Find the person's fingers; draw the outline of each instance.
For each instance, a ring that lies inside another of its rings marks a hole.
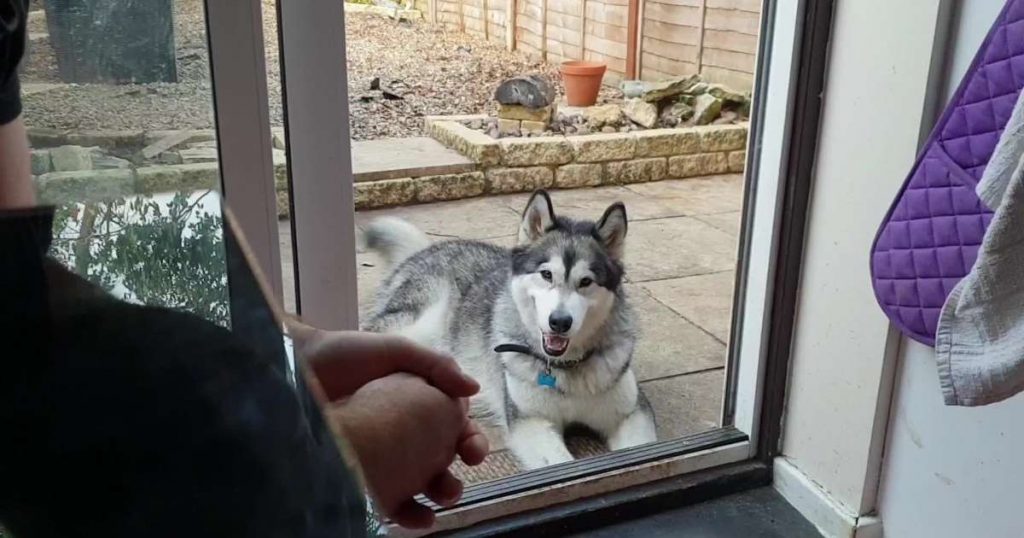
[[[425,492],[426,497],[435,503],[443,507],[449,507],[453,505],[460,499],[463,492],[463,485],[462,481],[455,477],[449,470],[445,470],[433,479],[429,483]]]
[[[411,529],[422,529],[432,527],[435,517],[433,510],[420,504],[413,499],[409,499],[401,504],[389,517],[400,526]]]
[[[488,440],[475,421],[469,421],[464,429],[457,446],[456,450],[461,460],[468,465],[473,466],[481,464],[486,458],[490,449]]]
[[[452,358],[399,337],[371,333],[324,333],[312,339],[303,350],[327,397],[332,400],[348,396],[367,382],[398,372],[404,372],[419,376],[451,397],[467,397],[477,393],[480,387],[476,381],[464,374]]]

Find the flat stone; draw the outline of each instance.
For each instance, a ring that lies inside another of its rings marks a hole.
[[[452,200],[468,198],[479,196],[486,191],[486,181],[483,172],[471,172],[460,174],[452,174],[420,177],[413,180],[416,186],[416,200],[422,203],[446,200]]]
[[[213,129],[192,129],[183,131],[189,133],[183,143],[191,143],[211,141],[216,141],[216,131]],[[162,139],[176,134],[182,132],[182,130],[155,130],[144,133],[143,144],[150,145]]]
[[[92,158],[93,168],[98,170],[107,169],[128,169],[133,167],[132,163],[128,160],[105,154],[97,152],[93,152]]]
[[[184,189],[188,190],[195,189],[210,189],[217,188],[220,183],[220,170],[219,163],[213,162],[209,163],[197,163],[176,165],[182,171],[184,184]]]
[[[735,212],[721,213],[709,215],[703,215],[694,217],[718,229],[737,237],[739,233],[741,222],[741,212],[737,211]]]
[[[506,80],[499,84],[495,92],[494,99],[503,105],[519,105],[532,108],[538,108],[551,105],[554,101],[556,93],[554,87],[548,78],[542,75],[532,74],[534,75],[517,76]]]
[[[749,102],[749,98],[744,94],[720,84],[712,84],[707,88],[707,93],[723,101],[724,103],[736,105],[742,105]]]
[[[30,164],[31,162],[31,174],[37,176],[52,172],[52,164],[49,150],[40,150],[36,149],[31,151]]]
[[[567,139],[572,145],[575,151],[575,161],[583,163],[590,162],[599,162],[632,159],[635,153],[636,142],[634,136],[628,133],[604,133],[600,134],[567,137]]]
[[[644,84],[643,94],[642,99],[648,102],[655,103],[682,93],[701,81],[700,75],[690,75],[657,82],[648,82]]]
[[[692,105],[683,101],[679,101],[666,106],[659,115],[660,124],[666,127],[675,127],[691,119],[695,113]]]
[[[72,145],[65,145],[50,150],[50,155],[53,171],[60,172],[90,170],[93,168],[92,163],[92,151],[90,148]]]
[[[631,222],[626,243],[625,263],[629,267],[627,277],[632,283],[660,279],[675,278],[731,270],[735,267],[737,251],[734,237],[694,218],[678,217]]]
[[[72,131],[68,133],[67,140],[69,144],[84,146],[97,146],[105,149],[118,150],[136,149],[144,145],[144,132],[140,130],[113,130],[109,131],[87,130],[85,131]]]
[[[167,192],[179,190],[184,183],[183,176],[183,171],[176,166],[147,166],[136,169],[136,190],[140,193],[144,193]]]
[[[728,168],[728,172],[739,173],[744,172],[746,164],[746,151],[734,151],[727,154]]]
[[[526,205],[525,196],[498,195],[479,198],[394,208],[384,210],[360,211],[356,213],[356,225],[363,228],[374,220],[384,216],[392,216],[401,218],[415,225],[426,233],[437,237],[479,239],[506,236],[517,233],[520,220],[520,214]]]
[[[609,125],[616,126],[622,122],[624,116],[621,106],[614,104],[606,104],[586,107],[583,112],[585,120],[591,128],[596,129]]]
[[[505,139],[500,141],[501,155],[501,162],[508,166],[560,165],[573,161],[573,146],[563,137],[544,137],[532,139]]]
[[[697,125],[708,125],[718,117],[722,109],[722,101],[719,99],[709,94],[704,94],[696,97],[694,104],[694,115],[692,121]]]
[[[656,418],[659,440],[667,440],[712,430],[720,426],[722,403],[724,392],[724,368],[722,369],[659,380],[648,381],[641,384],[641,390],[650,402]]]
[[[625,184],[640,183],[660,180],[666,176],[667,167],[666,158],[647,158],[625,161],[606,163],[606,174],[607,182],[613,184]]]
[[[668,176],[674,178],[684,178],[727,173],[730,169],[726,153],[700,153],[702,154],[674,156],[668,158]]]
[[[521,122],[521,131],[534,134],[540,134],[544,133],[547,129],[547,123],[538,121],[531,121],[525,120]]]
[[[539,167],[503,168],[492,168],[486,171],[486,176],[490,184],[490,192],[499,193],[531,192],[537,189],[551,187],[553,180],[553,172],[549,167]]]
[[[502,119],[525,121],[549,122],[553,113],[553,106],[545,106],[537,108],[532,108],[519,105],[499,105],[498,117]]]
[[[682,317],[637,285],[629,284],[626,288],[626,296],[633,308],[640,331],[632,363],[634,371],[640,381],[678,375],[726,365],[726,346]]]
[[[29,127],[26,129],[30,144],[34,148],[46,148],[64,145],[68,144],[68,132],[66,131],[49,128]]]
[[[434,123],[432,133],[435,138],[444,145],[454,149],[474,162],[487,166],[492,166],[501,163],[502,151],[497,141],[486,134],[468,128],[460,123],[452,121],[439,121]]]
[[[356,182],[470,172],[476,169],[475,162],[457,151],[446,147],[436,140],[426,137],[414,137],[399,139],[387,139],[352,142],[352,163]],[[274,149],[275,163],[286,161],[287,153],[280,149]]]
[[[176,151],[167,151],[158,155],[156,159],[155,159],[158,163],[168,165],[178,165],[183,163],[181,155]]]
[[[716,177],[681,180],[668,180],[645,184],[629,185],[628,189],[646,198],[654,200],[674,212],[686,215],[704,215],[738,211],[742,210],[743,188],[742,175],[726,175]]]
[[[416,187],[411,178],[401,178],[360,183],[355,184],[355,206],[356,210],[402,205],[416,201]]]
[[[498,118],[498,130],[500,135],[507,136],[519,136],[521,133],[521,122],[522,121],[502,118]]]
[[[219,154],[217,148],[186,148],[177,152],[181,158],[182,162],[187,164],[196,163],[217,162],[219,159]]]
[[[131,170],[81,170],[79,171],[53,172],[40,176],[37,181],[37,192],[41,201],[53,204],[60,204],[70,202],[97,201],[108,200],[127,196],[133,193],[134,176]]]
[[[728,343],[731,321],[731,311],[733,303],[734,271],[724,272],[644,283],[640,285],[661,302],[688,320],[714,336],[723,343]]]
[[[701,137],[701,147],[702,151],[709,152],[745,150],[747,142],[748,132],[748,125],[746,123],[734,125],[722,125],[699,127],[697,129]]]
[[[696,153],[700,151],[700,133],[692,129],[655,129],[644,131],[639,131],[634,134],[636,141],[636,157],[658,157]]]
[[[554,186],[557,188],[568,188],[591,187],[598,186],[602,184],[604,180],[604,166],[598,163],[592,164],[567,164],[557,168],[555,175]]]
[[[151,159],[188,141],[192,136],[192,132],[184,130],[180,131],[172,132],[148,145],[141,150],[142,157],[146,159]]]
[[[649,129],[654,127],[658,119],[658,108],[654,103],[650,103],[640,99],[629,99],[624,103],[623,112],[627,118],[637,124]]]

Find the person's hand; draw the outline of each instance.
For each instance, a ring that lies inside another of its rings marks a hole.
[[[402,526],[412,528],[430,527],[435,519],[433,511],[415,501],[413,496],[422,493],[439,505],[450,506],[461,497],[463,485],[448,469],[457,453],[469,465],[482,463],[488,452],[487,440],[467,415],[466,399],[452,398],[418,377],[399,372],[367,383],[344,402],[328,408],[327,415],[332,425],[341,430],[357,454],[367,483],[383,514]]]
[[[396,336],[372,333],[343,331],[323,331],[292,321],[289,325],[289,332],[294,337],[297,354],[304,359],[312,370],[315,378],[311,387],[324,402],[335,402],[350,395],[367,383],[394,373],[403,372],[420,377],[449,396],[455,398],[470,397],[479,391],[479,384],[470,377],[464,374],[452,358],[416,344],[408,339]]]

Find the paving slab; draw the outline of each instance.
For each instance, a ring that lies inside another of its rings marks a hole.
[[[550,191],[556,214],[576,219],[597,220],[602,216],[607,207],[616,202],[625,203],[629,222],[686,215],[683,210],[661,202],[659,199],[637,193],[623,187],[603,187]],[[521,213],[529,198],[530,194],[523,194],[505,199],[517,213]]]
[[[506,196],[489,196],[489,197],[357,212],[355,216],[357,228],[363,228],[375,219],[384,216],[390,216],[402,218],[415,225],[428,234],[440,238],[454,238],[479,239],[504,236],[517,233],[520,221],[520,214],[509,207],[505,201]]]
[[[625,259],[627,280],[634,282],[673,278],[731,270],[736,266],[737,243],[735,237],[695,218],[678,217],[635,222],[631,223],[626,241]]]
[[[741,224],[741,212],[732,212],[708,215],[703,215],[694,217],[722,231],[729,233],[734,236],[738,236]]]
[[[641,383],[641,389],[651,403],[656,418],[659,440],[675,439],[684,436],[707,431],[718,427],[721,415],[721,408],[724,391],[724,368],[711,371],[686,375]]]
[[[642,283],[641,286],[662,303],[691,322],[713,335],[722,342],[728,342],[730,328],[734,289],[734,271],[727,271],[720,273]]]
[[[626,291],[635,312],[639,334],[632,365],[638,380],[645,381],[724,366],[726,358],[726,346],[722,343],[656,300],[645,290],[638,285],[626,285]]]
[[[626,188],[640,195],[655,199],[661,204],[685,215],[704,215],[737,211],[742,210],[743,184],[743,175],[731,174],[729,175],[715,176],[673,181],[662,181],[630,185]]]
[[[412,137],[414,138],[387,139],[352,142],[352,160],[354,176],[356,182],[470,172],[477,168],[474,162],[457,152],[428,137]]]

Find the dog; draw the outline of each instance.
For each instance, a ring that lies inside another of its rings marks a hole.
[[[363,330],[399,334],[454,356],[464,371],[479,380],[482,390],[471,406],[475,417],[500,429],[509,447],[527,470],[574,460],[564,441],[565,428],[580,424],[603,436],[612,451],[657,441],[654,411],[639,387],[631,366],[636,337],[632,311],[623,288],[624,269],[622,260],[628,224],[625,205],[613,203],[596,222],[557,217],[549,194],[543,190],[533,193],[522,215],[516,247],[509,249],[479,241],[453,240],[433,244],[423,232],[402,219],[387,217],[373,221],[363,232],[365,247],[381,254],[390,268],[368,313]]]

